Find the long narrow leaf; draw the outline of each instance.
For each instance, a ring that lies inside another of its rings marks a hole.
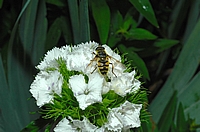
[[[177,3],[174,7],[174,9],[170,19],[171,20],[170,24],[168,28],[168,36],[171,38],[176,38],[180,36],[178,36],[180,32],[181,30],[182,32],[181,28],[185,27],[185,20],[189,19],[187,18],[188,10],[191,4],[190,5],[191,1],[187,0],[180,0],[175,3]]]
[[[170,100],[166,106],[161,117],[159,122],[158,123],[158,128],[160,132],[169,132],[170,130],[170,128],[173,123],[173,121],[176,109],[177,101],[177,92],[174,92],[171,98],[170,99]]]
[[[200,40],[199,34],[200,28],[200,20],[199,20],[194,29],[188,40],[184,46],[180,55],[175,65],[172,73],[163,87],[155,98],[152,102],[150,106],[150,110],[153,116],[155,122],[158,122],[164,109],[169,101],[169,97],[172,96],[174,90],[177,90],[178,92],[187,84],[194,74],[199,64],[200,56],[200,44],[199,46]]]
[[[26,99],[30,97],[29,91],[28,93],[28,88],[32,79],[32,76],[28,75],[26,69],[19,60],[24,58],[22,57],[19,59],[20,52],[13,54],[13,46],[16,48],[16,43],[15,41],[19,20],[27,8],[27,7],[30,3],[30,1],[28,0],[24,5],[17,19],[13,28],[9,42],[8,49],[7,67],[8,71],[7,70],[8,77],[7,75],[8,80],[8,84],[9,88],[8,89],[4,88],[4,93],[6,93],[7,100],[5,100],[5,111],[2,111],[4,118],[5,126],[5,131],[18,131],[24,127],[31,120],[29,112],[31,110],[28,108],[33,108]],[[14,50],[15,51],[17,51],[17,49]]]
[[[46,12],[45,1],[43,0],[40,1],[36,0],[35,1],[31,1],[24,14],[23,15],[21,20],[20,21],[20,29],[19,27],[20,36],[23,46],[24,51],[25,49],[26,54],[24,54],[24,58],[30,56],[32,65],[36,65],[39,61],[42,56],[43,56],[44,52],[44,48],[46,37],[47,27]]]
[[[70,13],[71,22],[73,33],[74,43],[76,44],[80,42],[80,30],[79,15],[79,10],[77,0],[68,0],[69,11]]]
[[[183,87],[178,96],[180,102],[182,102],[183,106],[186,108],[190,107],[192,104],[199,101],[198,97],[200,97],[199,87],[200,85],[200,72],[198,72],[198,74],[193,78],[189,84],[184,87]]]
[[[90,39],[90,35],[89,20],[88,5],[88,0],[81,0],[80,3],[80,11],[79,9],[80,13],[80,25],[81,31],[80,33],[81,41],[89,41]]]
[[[65,0],[45,0],[46,2],[47,3],[55,5],[60,7],[64,7],[66,5]]]
[[[67,17],[62,16],[61,18],[60,16],[60,27],[62,31],[62,33],[66,43],[71,44],[73,39],[72,37],[73,35],[72,34],[71,27],[69,23],[70,23]]]
[[[187,38],[191,33],[195,25],[199,18],[200,14],[199,10],[200,2],[199,0],[192,1],[192,4],[189,6],[191,7],[189,13],[189,15],[187,19],[186,32],[184,35],[183,40],[183,42],[185,42]]]
[[[34,36],[33,42],[32,57],[33,63],[34,65],[38,64],[39,61],[44,54],[45,50],[45,45],[47,30],[47,24],[46,13],[46,9],[45,0],[40,0],[38,4],[38,8],[37,12],[36,16],[37,15],[35,23]]]
[[[183,104],[183,106],[185,109],[185,115],[189,115],[192,119],[195,119],[196,123],[199,124],[200,124],[200,120],[199,116],[196,115],[199,115],[200,107],[200,99],[199,101],[200,94],[199,89],[200,83],[199,79],[200,81],[200,72],[198,72],[196,76],[193,78],[189,84],[185,86],[178,96],[179,101]]]
[[[99,34],[100,40],[102,44],[107,42],[109,30],[110,28],[110,10],[105,0],[99,0],[97,1],[91,1],[92,3],[92,12],[97,28]]]
[[[4,106],[5,110],[2,110],[2,114],[4,117],[3,116],[5,127],[4,125],[4,130],[7,131],[16,131],[20,130],[18,123],[20,122],[18,120],[19,118],[16,113],[17,110],[14,111],[15,107],[14,105],[13,107],[14,102],[16,105],[16,99],[11,99],[13,98],[11,97],[16,95],[16,93],[12,92],[12,87],[6,88],[8,87],[4,87],[0,89],[4,90],[3,91],[5,97],[6,95],[6,100],[4,100],[5,105]],[[12,74],[11,76],[13,66],[13,62],[12,60],[13,56],[12,51],[16,34],[17,33],[17,29],[19,21],[22,15],[29,4],[30,2],[30,0],[28,0],[24,5],[18,17],[12,30],[11,35],[9,42],[8,49],[8,56],[7,60],[8,72],[8,85],[11,86],[12,78],[11,80]],[[15,77],[13,80],[20,79],[16,76],[12,76]],[[16,70],[14,67],[13,71]],[[8,111],[13,111],[12,113]],[[24,120],[28,120],[28,117],[27,119]],[[3,96],[2,97],[3,99]]]
[[[47,35],[45,49],[46,51],[52,49],[58,42],[60,38],[61,34],[61,26],[60,28],[61,22],[61,18],[57,18],[57,20],[56,18],[50,27],[48,31],[48,34]]]
[[[150,2],[148,1],[150,0],[129,0],[140,13],[152,24],[157,27],[159,27],[157,21],[152,7]]]
[[[19,32],[22,44],[23,44],[23,49],[24,47],[25,53],[26,51],[28,55],[31,55],[32,53],[33,44],[34,36],[34,30],[36,25],[35,24],[37,13],[38,0],[36,0],[32,1],[34,0],[30,1],[30,3],[22,16],[22,17],[20,21]]]
[[[200,107],[200,99],[199,101],[200,94],[199,89],[200,83],[199,79],[200,81],[200,72],[198,72],[194,77],[189,84],[185,86],[178,96],[179,101],[183,104],[185,116],[185,117],[189,118],[188,117],[196,121],[194,122],[199,125],[200,123],[200,119],[198,115],[199,115]]]
[[[8,115],[9,111],[7,110],[11,107],[10,106],[8,102],[9,102],[8,99],[9,101],[8,87],[6,79],[5,71],[3,65],[1,55],[0,53],[0,81],[1,79],[0,88],[0,107],[1,111],[0,116],[0,131],[5,131],[6,129],[6,118],[9,118],[4,115]]]
[[[121,44],[120,46],[119,44],[119,49],[124,53],[130,53],[128,54],[127,55],[127,56],[131,62],[133,66],[137,67],[137,68],[140,72],[146,79],[150,80],[150,79],[149,75],[148,70],[145,63],[144,62],[136,53],[131,50],[133,49],[128,48]]]
[[[186,128],[190,125],[188,124],[187,123],[185,118],[184,109],[182,103],[179,103],[177,113],[177,117],[176,121],[177,123],[176,122],[177,129],[178,131],[182,131],[182,132],[187,130],[188,129],[190,128]]]

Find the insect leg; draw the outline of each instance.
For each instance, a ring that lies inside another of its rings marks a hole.
[[[92,62],[97,60],[97,56],[96,56],[91,60],[89,61],[91,61],[87,66],[87,67],[92,64]]]
[[[95,55],[96,55],[94,52],[92,53]]]
[[[108,63],[112,65],[112,72],[115,76],[116,77],[117,77],[115,73],[114,72],[114,67],[113,63]]]
[[[97,68],[97,64],[94,69],[91,73],[92,74]]]
[[[88,67],[95,61],[97,61],[97,55],[93,52],[94,55],[96,55],[91,61],[90,59],[91,62],[86,66]],[[96,63],[95,68],[91,73],[91,74],[97,69],[97,65]]]

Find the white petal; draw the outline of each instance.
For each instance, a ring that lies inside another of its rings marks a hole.
[[[141,124],[139,116],[140,116],[140,111],[142,107],[142,104],[133,104],[127,101],[119,107],[117,108],[113,108],[113,109],[116,113],[116,114],[123,124],[124,127],[127,128],[132,128],[139,127]]]
[[[102,93],[103,78],[102,78],[96,74],[91,74],[89,77],[89,81],[87,85],[85,82],[84,76],[80,74],[81,75],[76,75],[71,77],[69,81],[69,84],[74,94],[74,95],[79,103],[79,107],[84,110],[86,107],[92,104],[97,102],[101,102],[102,100],[101,91]]]
[[[138,91],[140,89],[141,83],[139,80],[135,79],[134,78],[133,83],[134,83],[133,88],[131,91],[131,93],[134,92],[134,93]]]
[[[48,68],[54,68],[58,69],[58,64],[56,60],[60,57],[65,58],[66,54],[67,54],[69,53],[65,52],[64,48],[61,49],[56,47],[46,53],[45,58],[44,56],[43,62],[42,60],[38,66],[36,66],[36,67],[41,70],[44,70]],[[67,45],[66,47],[68,47]]]
[[[57,93],[59,95],[61,94],[62,88],[63,78],[61,74],[57,71],[53,71],[48,73],[43,71],[41,71],[35,78],[34,82],[31,84],[30,88],[30,92],[31,92],[33,97],[36,99],[37,103],[38,106],[40,107],[47,103],[49,103],[53,98],[53,93]]]
[[[112,131],[116,131],[120,132],[122,130],[123,126],[122,122],[120,120],[116,115],[115,111],[111,110],[108,114],[107,118],[108,120],[108,121],[104,126],[107,130]]]
[[[79,107],[83,110],[85,110],[85,108],[86,108],[90,105],[96,101],[90,100],[89,101],[89,96],[87,96],[83,94],[82,95],[76,96],[76,98],[79,103]]]
[[[68,120],[65,118],[63,119],[58,123],[54,129],[55,132],[74,132],[77,130],[71,126],[73,125],[68,121],[70,120]]]
[[[98,75],[100,74],[90,74],[89,77],[88,87],[90,90],[90,91],[98,93],[101,93],[102,89],[103,81],[105,79],[100,76]]]
[[[97,43],[93,42],[87,42],[85,43],[79,44],[76,46],[72,47],[72,51],[71,54],[67,55],[66,59],[67,63],[67,67],[69,70],[73,70],[80,71],[86,74],[91,72],[89,71],[88,71],[87,67],[90,62],[91,59],[92,61],[94,54],[93,56],[94,48],[95,46],[96,48]]]
[[[77,51],[72,53],[73,54],[68,55],[67,62],[67,67],[69,70],[73,70],[83,72],[85,73],[85,70],[87,66],[90,62],[90,61],[92,58],[92,54],[88,53],[88,51],[83,51],[85,50],[81,49]]]
[[[95,132],[107,132],[104,126],[100,127],[102,128],[97,128],[97,129],[93,131]]]
[[[93,41],[91,42],[90,40],[89,42],[78,44],[77,45],[73,47],[73,51],[78,51],[76,50],[83,49],[85,51],[90,51],[92,53],[94,50],[95,52],[95,49],[99,44]]]
[[[123,119],[124,123],[123,123],[125,127],[133,128],[138,127],[140,127],[141,124],[139,116],[140,115],[140,111],[142,107],[142,104],[135,104],[133,107],[135,108],[131,111],[129,111],[125,114]]]
[[[111,90],[112,86],[111,82],[106,82],[106,80],[104,80],[103,85],[102,94],[105,94]]]
[[[75,127],[79,130],[81,130],[81,132],[93,132],[99,127],[97,127],[91,123],[90,124],[89,120],[85,117],[84,116],[82,121],[78,120],[75,120],[71,119],[73,123],[74,127]]]
[[[69,82],[70,87],[72,90],[75,96],[82,94],[84,94],[85,88],[86,90],[87,84],[85,82],[84,76],[80,74],[81,75],[75,75],[70,77]]]
[[[125,65],[120,62],[115,61],[114,62],[112,58],[110,62],[113,64],[111,65],[110,63],[109,67],[110,65],[110,69],[108,73],[111,78],[116,78],[116,75],[118,77],[123,75],[123,74],[126,69]],[[113,68],[113,72],[112,71]],[[114,72],[114,74],[112,73]]]
[[[116,78],[113,78],[112,82],[111,80],[111,85],[110,85],[112,90],[114,90],[118,95],[119,93],[119,95],[124,97],[127,93],[129,93],[137,91],[140,87],[140,81],[134,78],[135,72],[135,71],[130,72],[132,73],[124,73],[120,76]]]
[[[110,56],[111,56],[115,59],[121,62],[121,56],[115,53],[110,47],[106,45],[102,45],[105,49],[106,53]]]

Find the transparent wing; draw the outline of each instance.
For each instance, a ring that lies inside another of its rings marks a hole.
[[[87,65],[86,69],[86,73],[93,73],[97,68],[97,57],[94,57],[91,61],[90,59],[90,63]]]
[[[126,69],[125,65],[118,60],[114,58],[111,56],[109,56],[110,60],[110,64],[111,62],[115,68],[117,67],[125,70]]]

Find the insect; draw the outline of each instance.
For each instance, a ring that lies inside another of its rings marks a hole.
[[[98,68],[99,71],[101,75],[103,75],[106,79],[109,68],[109,65],[112,65],[112,72],[115,76],[116,77],[117,77],[115,73],[114,72],[114,67],[113,63],[110,62],[110,59],[114,59],[115,61],[119,62],[119,61],[115,59],[111,56],[110,56],[106,53],[105,48],[101,45],[100,45],[95,49],[96,51],[96,53],[93,52],[93,53],[95,56],[88,65],[87,67],[91,65],[95,60],[96,62],[95,68],[91,73],[91,74]]]

